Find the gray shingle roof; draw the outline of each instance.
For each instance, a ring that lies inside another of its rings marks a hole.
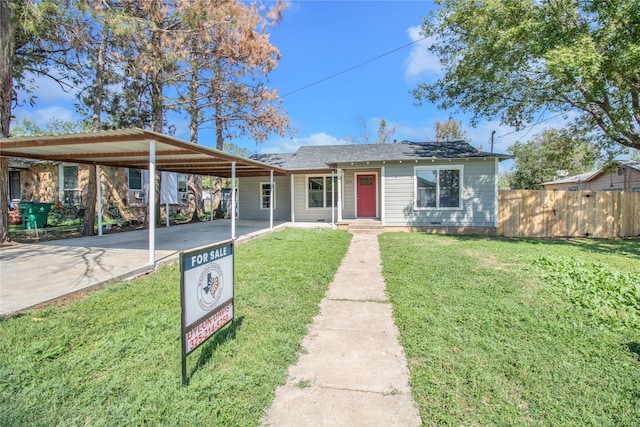
[[[599,169],[578,175],[569,176],[552,181],[542,183],[542,185],[553,184],[580,183],[590,181],[603,172]],[[640,171],[640,161],[632,160],[616,160],[615,162],[618,166],[627,167],[635,170]]]
[[[618,164],[625,167],[628,167],[635,170],[640,171],[640,161],[636,160],[620,160],[622,161],[618,161]]]
[[[597,171],[593,171],[581,174],[564,177],[553,181],[542,183],[542,185],[553,184],[579,183],[589,181],[595,177],[596,175],[600,174],[600,170],[595,170]]]
[[[425,142],[417,142],[403,141],[390,144],[363,144],[341,145],[307,146],[300,147],[295,154],[258,154],[251,158],[269,164],[276,165],[289,170],[322,169],[328,169],[328,165],[347,162],[390,161],[425,159],[458,159],[481,158],[496,158],[503,159],[511,157],[507,155],[482,152],[463,141]]]

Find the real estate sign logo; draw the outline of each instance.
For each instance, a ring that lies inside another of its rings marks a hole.
[[[198,303],[203,310],[209,311],[214,308],[222,293],[224,282],[224,276],[221,268],[216,262],[206,267],[200,276],[198,283]]]

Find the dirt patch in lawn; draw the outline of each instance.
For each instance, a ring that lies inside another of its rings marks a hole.
[[[464,254],[477,259],[486,267],[504,271],[509,269],[510,265],[505,263],[500,262],[494,254],[481,252],[481,251],[470,249],[465,249],[463,252]]]

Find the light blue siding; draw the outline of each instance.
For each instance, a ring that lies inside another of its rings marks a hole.
[[[308,175],[300,174],[298,175],[294,175],[294,185],[295,205],[294,216],[295,222],[331,222],[332,218],[332,208],[309,208],[307,200],[307,177],[328,176],[321,174],[312,174]],[[334,215],[334,218],[337,222],[338,213],[336,207]],[[337,199],[337,192],[335,196]]]
[[[470,160],[466,161],[406,162],[378,162],[359,168],[349,165],[338,165],[343,170],[342,183],[342,220],[356,219],[356,182],[355,177],[357,173],[377,173],[378,213],[382,215],[385,226],[396,227],[495,227],[496,205],[495,159]],[[416,166],[462,166],[462,205],[460,209],[416,209],[414,201],[415,196],[414,175]],[[268,177],[240,178],[238,203],[240,219],[269,220],[269,210],[260,210],[260,183],[269,181]],[[323,174],[297,174],[293,176],[294,208],[294,222],[303,222],[332,221],[332,208],[307,208],[307,176],[319,176]],[[291,221],[291,177],[273,177],[276,184],[276,208],[274,212],[274,220]],[[338,214],[336,209],[334,218],[337,222]]]
[[[268,183],[270,180],[269,176],[260,177],[240,178],[238,188],[238,215],[239,219],[254,220],[264,220],[268,221],[270,217],[270,213],[268,209],[261,209],[260,187],[260,183]],[[291,213],[290,180],[290,176],[274,176],[275,194],[276,201],[273,216],[274,220],[279,221],[289,221]]]
[[[386,164],[385,169],[385,199],[386,204],[384,221],[386,226],[418,226],[430,227],[434,226],[477,227],[494,227],[495,209],[495,162],[492,158],[487,160],[471,160],[460,163],[448,162],[420,163],[416,165],[435,166],[462,165],[463,169],[462,184],[462,209],[415,209],[414,178],[414,168],[416,164]]]

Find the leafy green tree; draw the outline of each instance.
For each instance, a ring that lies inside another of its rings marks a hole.
[[[559,113],[578,112],[580,116],[575,125],[597,133],[599,147],[608,150],[622,146],[640,149],[640,0],[561,0],[557,1],[517,0],[439,0],[442,7],[433,11],[422,27],[424,35],[436,38],[429,50],[439,56],[444,69],[444,76],[432,84],[421,84],[413,91],[418,103],[425,101],[436,102],[443,109],[456,108],[472,113],[474,124],[481,118],[500,117],[503,123],[519,128],[534,121],[537,115],[546,110]]]
[[[91,124],[85,121],[73,122],[69,122],[58,119],[53,119],[48,122],[44,128],[38,125],[30,120],[25,118],[18,122],[11,128],[11,137],[17,137],[35,135],[55,135],[79,132],[87,132],[91,130]]]
[[[510,180],[510,187],[514,189],[542,189],[541,184],[552,180],[561,174],[572,175],[583,173],[592,169],[595,165],[596,157],[593,153],[597,151],[593,144],[584,137],[575,134],[568,129],[560,130],[549,128],[526,142],[518,142],[508,149],[514,156],[513,173],[507,176]]]
[[[21,103],[16,94],[16,90],[20,89],[27,93],[31,93],[33,86],[33,75],[42,75],[51,77],[65,88],[69,88],[64,76],[55,75],[49,72],[49,58],[56,54],[46,42],[57,34],[53,29],[61,13],[61,6],[55,1],[17,0],[0,0],[0,137],[9,137],[13,108]],[[8,207],[6,201],[8,197],[8,159],[0,155],[0,242],[4,242],[8,236]],[[33,98],[26,98],[33,103]]]

